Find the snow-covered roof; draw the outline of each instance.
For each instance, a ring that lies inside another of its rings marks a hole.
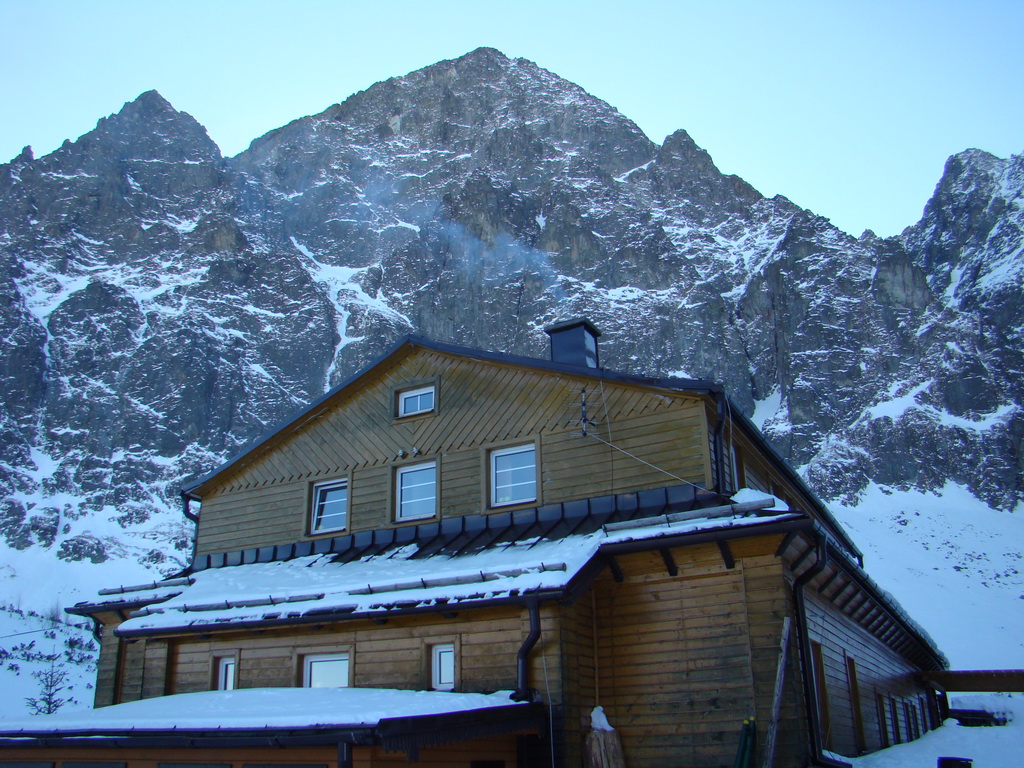
[[[320,728],[363,728],[376,726],[380,720],[471,711],[488,708],[517,706],[509,691],[486,694],[363,688],[255,688],[169,695],[94,709],[0,721],[0,735],[4,738],[57,734],[65,736],[158,731],[170,729],[196,731]]]
[[[190,577],[180,577],[167,579],[161,582],[155,582],[139,585],[122,586],[98,590],[99,599],[90,605],[90,610],[95,611],[104,609],[111,610],[124,609],[142,605],[148,605],[162,601],[178,595],[195,581]],[[67,610],[72,613],[80,613],[74,607]]]
[[[757,502],[661,515],[605,525],[593,532],[551,539],[521,538],[466,554],[417,556],[429,542],[414,542],[344,563],[333,554],[315,554],[287,560],[206,569],[192,574],[193,583],[175,596],[133,612],[117,631],[122,637],[167,632],[307,621],[347,615],[376,615],[396,610],[449,608],[536,595],[558,596],[601,550],[609,545],[679,537],[707,531],[725,531],[788,520],[806,519],[803,514],[773,507],[778,503],[770,496]]]

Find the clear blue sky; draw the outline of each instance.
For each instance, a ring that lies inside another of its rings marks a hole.
[[[486,45],[534,61],[614,105],[656,142],[684,127],[725,172],[738,174],[767,195],[781,193],[856,235],[866,227],[888,236],[917,221],[949,155],[973,146],[1004,157],[1024,151],[1024,3],[1019,0],[880,0],[746,1],[500,2],[448,0],[379,3],[315,0],[176,0],[172,2],[106,0],[0,0],[0,105],[0,162],[12,158],[28,143],[40,156],[91,129],[98,120],[152,87],[203,124],[227,156],[240,152],[256,137],[295,118],[320,111],[371,84]]]

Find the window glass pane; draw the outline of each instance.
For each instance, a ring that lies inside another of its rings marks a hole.
[[[532,445],[517,448],[495,451],[492,455],[492,470],[493,496],[492,503],[497,505],[536,500],[536,475],[535,450]]]
[[[346,524],[347,508],[347,484],[343,482],[316,486],[314,490],[314,505],[312,531],[332,530],[344,528]]]
[[[411,519],[435,516],[436,508],[436,479],[435,464],[430,464],[400,469],[398,476],[398,506],[397,513],[398,519]]]
[[[304,668],[304,682],[306,687],[320,688],[327,687],[347,687],[349,683],[349,663],[348,654],[325,654],[321,655],[312,655],[305,657]]]

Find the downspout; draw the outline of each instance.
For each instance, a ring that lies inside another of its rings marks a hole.
[[[517,681],[516,690],[510,698],[516,701],[531,701],[534,694],[528,686],[528,665],[529,655],[539,639],[541,633],[539,607],[539,601],[535,598],[529,598],[526,603],[530,621],[530,630],[528,634],[517,653]]]
[[[191,512],[190,505],[191,500],[193,500],[193,496],[184,490],[181,491],[182,503],[182,511],[184,516],[194,524],[198,524],[199,520],[199,516]]]
[[[713,393],[716,404],[716,410],[717,424],[714,432],[715,452],[715,477],[714,490],[720,494],[726,494],[723,436],[727,418],[726,396],[721,389]]]
[[[828,546],[826,536],[819,531],[814,531],[817,554],[815,564],[794,581],[793,587],[800,641],[800,656],[805,702],[810,728],[812,756],[815,765],[827,766],[829,768],[850,768],[851,764],[831,758],[824,754],[817,696],[817,689],[814,684],[811,647],[804,592],[805,586],[824,570],[828,559]]]
[[[190,511],[190,503],[195,497],[187,491],[181,490],[182,506],[182,511],[185,518],[194,524],[192,553],[188,564],[182,573],[186,573],[194,566],[197,551],[198,537],[198,530],[199,516]]]

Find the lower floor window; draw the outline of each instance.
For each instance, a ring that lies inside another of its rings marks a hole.
[[[217,666],[216,671],[217,679],[216,686],[217,690],[231,690],[235,689],[235,684],[236,662],[234,657],[222,657],[217,659]]]
[[[335,653],[331,654],[310,654],[305,656],[303,660],[303,686],[316,688],[333,687],[348,687],[350,678],[349,659],[349,653]]]
[[[455,649],[453,643],[442,643],[431,646],[431,686],[434,690],[445,691],[452,691],[455,686]]]

